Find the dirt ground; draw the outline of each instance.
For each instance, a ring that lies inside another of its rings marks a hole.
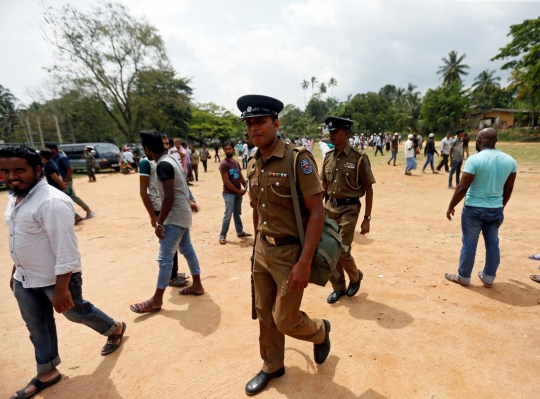
[[[325,364],[315,365],[311,343],[286,339],[286,376],[271,382],[260,398],[354,398],[371,399],[394,398],[539,398],[540,328],[539,310],[540,286],[527,278],[540,264],[527,259],[527,255],[540,251],[539,214],[538,204],[540,180],[539,157],[520,164],[514,194],[505,212],[506,219],[500,230],[501,264],[494,287],[486,290],[476,276],[485,258],[481,241],[471,286],[467,288],[446,282],[443,272],[456,272],[461,242],[459,204],[454,222],[446,221],[445,214],[452,191],[447,189],[448,174],[403,176],[404,154],[399,152],[399,168],[386,165],[386,157],[371,157],[376,182],[370,235],[363,237],[357,232],[352,252],[365,277],[358,295],[329,306],[325,301],[332,288],[311,286],[305,291],[303,309],[312,317],[330,319],[332,350]],[[250,258],[252,240],[237,239],[231,226],[228,245],[219,245],[218,238],[224,206],[217,164],[212,161],[192,189],[202,211],[194,217],[192,237],[201,265],[205,295],[198,297],[180,297],[177,289],[167,288],[162,312],[150,315],[137,315],[129,310],[129,305],[150,298],[156,284],[158,243],[138,193],[138,175],[98,174],[96,183],[89,184],[84,177],[75,181],[76,192],[97,212],[97,216],[76,226],[83,266],[84,296],[115,319],[128,323],[123,347],[114,354],[103,358],[99,352],[106,339],[86,327],[71,323],[58,314],[57,323],[63,380],[36,398],[243,398],[245,384],[261,367],[258,345],[258,324],[250,318]],[[1,346],[0,369],[0,396],[6,398],[36,375],[33,349],[8,282],[12,265],[7,248],[7,228],[4,222],[0,227],[0,260],[3,265],[0,316]],[[252,233],[249,201],[243,200],[244,229]],[[190,272],[182,257],[179,271]],[[5,210],[6,194],[0,196],[0,208]],[[538,155],[540,145],[527,144]]]

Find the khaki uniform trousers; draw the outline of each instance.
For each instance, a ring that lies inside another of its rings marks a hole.
[[[339,233],[344,245],[351,246],[354,238],[354,234],[360,211],[361,205],[356,204],[350,206],[344,205],[332,206],[333,211],[325,210],[328,218],[336,221],[339,227]],[[354,259],[351,254],[350,248],[348,252],[342,251],[339,258],[336,268],[340,275],[337,279],[332,275],[330,280],[334,291],[346,291],[346,283],[343,271],[345,271],[349,277],[350,282],[357,283],[364,275],[359,271]]]
[[[325,337],[324,323],[319,319],[312,319],[305,313],[299,310],[304,292],[289,292],[289,286],[286,282],[293,267],[300,256],[301,248],[299,244],[286,245],[277,247],[270,244],[259,237],[256,244],[254,270],[254,281],[256,304],[256,309],[260,330],[259,340],[261,357],[264,363],[262,370],[268,373],[274,372],[284,366],[285,335],[316,344],[322,343]]]

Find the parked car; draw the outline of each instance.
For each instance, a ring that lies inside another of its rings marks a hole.
[[[65,153],[66,156],[70,159],[71,165],[74,170],[81,170],[86,171],[86,163],[83,157],[83,152],[84,148],[90,148],[92,153],[96,160],[95,171],[111,168],[118,172],[120,170],[119,159],[118,157],[120,152],[119,148],[115,144],[109,143],[79,143],[75,144],[63,144],[58,146],[59,150]]]

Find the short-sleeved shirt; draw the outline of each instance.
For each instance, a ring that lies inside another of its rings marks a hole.
[[[56,174],[61,178],[61,177],[58,166],[53,161],[49,161],[43,166],[45,176],[48,184],[56,188],[61,191],[63,191],[63,190],[51,177],[51,175]]]
[[[192,226],[192,213],[189,198],[189,189],[187,185],[186,175],[184,174],[180,165],[176,159],[168,154],[159,159],[156,167],[157,185],[161,198],[164,198],[163,187],[162,181],[169,179],[174,179],[174,191],[175,195],[173,207],[167,217],[163,224],[166,225],[170,224],[188,228]]]
[[[501,208],[503,205],[503,188],[510,174],[517,172],[517,163],[512,157],[496,149],[488,149],[480,152],[469,157],[465,163],[464,173],[473,174],[474,178],[466,194],[465,201],[465,206],[488,208]]]
[[[470,140],[471,139],[467,136],[468,137],[463,137],[462,142],[463,147],[467,148]]]
[[[220,174],[227,174],[230,182],[238,189],[241,189],[241,180],[240,178],[241,168],[238,162],[233,159],[231,160],[226,158],[220,161],[219,168]],[[223,186],[223,194],[233,194],[237,195],[237,193],[224,185]]]
[[[415,152],[415,148],[414,143],[411,139],[408,139],[405,144],[405,156],[406,158],[410,158],[414,157]]]
[[[294,148],[294,144],[287,144],[280,138],[271,156],[263,163],[259,149],[248,165],[248,177],[250,188],[249,194],[251,200],[257,202],[258,222],[258,230],[261,234],[273,237],[284,237],[291,236],[298,237],[298,233],[293,205],[287,168],[287,155]],[[297,155],[296,170],[296,181],[299,188],[298,195],[307,198],[324,192],[317,171],[317,166],[313,157],[309,152],[305,151]],[[309,213],[304,205],[304,201],[300,198],[299,202],[301,210],[303,225],[306,226],[309,218]]]
[[[89,152],[87,152],[84,156],[86,164],[86,166],[93,166],[94,162],[95,164],[95,159],[93,155]]]
[[[209,149],[201,149],[200,153],[200,157],[201,161],[205,161],[209,159],[207,158],[210,158],[210,154],[208,150]]]
[[[452,142],[451,146],[452,156],[452,160],[455,161],[460,162],[463,160],[462,155],[462,141],[456,138]]]
[[[391,150],[397,152],[398,152],[399,140],[396,135],[396,137],[392,139],[391,144]]]
[[[71,165],[68,157],[62,153],[58,152],[56,156],[52,158],[52,159],[58,167],[62,180],[65,180],[65,178],[68,172],[68,168],[72,166]],[[72,180],[71,178],[70,181]]]
[[[142,158],[139,163],[139,173],[141,176],[145,176],[149,177],[149,185],[147,191],[154,211],[161,211],[162,202],[157,185],[156,176],[156,165],[155,161],[151,161],[146,158]]]
[[[326,155],[320,175],[321,181],[328,184],[326,194],[335,199],[356,198],[364,196],[365,192],[365,186],[370,186],[376,182],[372,172],[369,157],[362,152],[353,148],[349,145],[347,145],[339,154],[336,147]],[[327,202],[325,206],[330,206],[331,202]]]
[[[123,154],[124,159],[129,163],[133,163],[134,161],[134,156],[132,152],[130,151],[124,151]]]
[[[198,165],[200,161],[200,154],[195,150],[190,154],[191,158],[191,164],[194,165]]]

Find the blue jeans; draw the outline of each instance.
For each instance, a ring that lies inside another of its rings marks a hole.
[[[476,250],[480,233],[482,231],[486,248],[486,259],[482,278],[485,283],[492,284],[495,278],[500,261],[500,255],[498,234],[498,230],[504,220],[503,208],[484,208],[465,206],[463,208],[461,221],[462,229],[462,246],[459,263],[458,276],[459,280],[465,283],[470,283],[470,279],[475,259]]]
[[[232,194],[222,193],[225,203],[225,212],[224,217],[222,223],[222,227],[221,231],[220,236],[225,238],[229,229],[231,217],[232,215],[234,218],[234,222],[237,235],[241,234],[243,231],[243,227],[241,219],[241,213],[242,197],[236,194]]]
[[[434,154],[427,153],[427,159],[423,167],[423,171],[425,170],[428,165],[430,165],[432,171],[434,171]]]
[[[13,292],[18,304],[23,319],[30,333],[30,339],[34,346],[37,366],[37,373],[41,374],[51,370],[61,362],[58,352],[57,334],[52,301],[55,285],[36,288],[24,288],[21,282],[14,279]],[[112,335],[119,325],[114,320],[92,304],[82,298],[82,281],[81,272],[73,273],[68,287],[74,303],[74,307],[63,313],[68,320],[85,325],[105,336]]]
[[[456,161],[452,160],[451,169],[450,168],[449,179],[449,184],[448,182],[449,187],[452,187],[452,179],[455,172],[456,175],[456,187],[460,182],[460,178],[461,168],[463,161]]]
[[[157,288],[164,289],[168,286],[171,276],[174,256],[177,250],[177,248],[187,261],[192,276],[199,275],[200,271],[199,262],[196,254],[191,242],[189,228],[185,228],[175,225],[169,224],[164,226],[162,238],[159,242],[160,246],[159,253],[157,259],[159,266],[159,271],[158,275]]]
[[[395,166],[397,159],[397,151],[393,151],[392,149],[391,153],[391,157],[388,162],[388,163],[392,162],[392,159]]]

